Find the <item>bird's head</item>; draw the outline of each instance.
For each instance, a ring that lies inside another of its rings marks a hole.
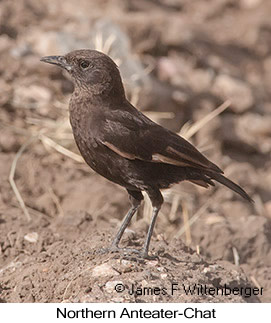
[[[60,66],[67,71],[72,77],[75,84],[76,90],[89,92],[93,95],[107,95],[112,92],[112,94],[125,96],[120,74],[117,66],[110,57],[98,51],[94,50],[83,49],[81,50],[75,50],[63,56],[50,56],[42,57],[40,61]]]

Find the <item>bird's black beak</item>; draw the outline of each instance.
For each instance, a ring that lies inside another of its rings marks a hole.
[[[57,65],[67,70],[68,71],[70,71],[72,67],[67,61],[65,57],[63,56],[45,56],[40,59],[40,61],[45,62],[51,64]]]

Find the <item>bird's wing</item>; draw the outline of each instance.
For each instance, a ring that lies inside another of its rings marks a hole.
[[[200,168],[222,173],[220,169],[199,152],[196,148],[183,138],[172,132],[160,126],[153,122],[140,112],[134,108],[133,110],[121,110],[111,111],[104,121],[103,131],[99,139],[101,143],[122,157],[132,160],[137,159],[157,163],[164,163],[184,167],[193,167]]]

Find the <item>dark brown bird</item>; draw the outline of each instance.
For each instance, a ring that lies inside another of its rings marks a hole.
[[[204,187],[213,186],[213,180],[226,186],[240,195],[248,201],[253,201],[242,188],[222,175],[223,171],[199,152],[196,148],[183,138],[157,124],[152,121],[130,104],[126,97],[120,74],[117,66],[110,57],[98,51],[85,49],[72,51],[64,56],[53,56],[43,57],[41,61],[59,66],[67,70],[73,79],[75,86],[69,105],[71,123],[75,140],[80,151],[87,164],[95,171],[109,180],[125,187],[128,192],[132,206],[125,218],[109,250],[120,250],[118,246],[121,238],[132,217],[138,209],[143,198],[142,191],[146,192],[150,198],[153,208],[153,214],[143,249],[137,253],[143,257],[148,257],[148,253],[150,241],[157,216],[163,202],[163,198],[159,190],[167,188],[172,184],[186,180]],[[128,249],[123,249],[126,253]]]

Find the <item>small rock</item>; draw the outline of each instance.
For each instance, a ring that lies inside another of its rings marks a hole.
[[[262,1],[263,0],[241,0],[240,3],[243,8],[248,9],[253,9],[260,5]]]
[[[124,273],[130,272],[132,271],[134,267],[134,263],[130,261],[125,259],[121,259],[120,262],[121,266],[121,270],[120,271]]]
[[[106,263],[103,264],[98,266],[97,266],[92,269],[92,276],[95,277],[100,277],[113,276],[120,275],[116,270],[112,268],[113,267]]]
[[[115,281],[108,281],[105,285],[105,291],[108,293],[112,293],[116,291],[116,287],[117,285],[124,286],[123,282],[121,281],[113,280]]]
[[[4,34],[3,33],[0,37],[0,52],[4,52],[5,51],[10,47],[12,47],[13,42],[12,41],[8,35]]]
[[[188,99],[188,94],[183,91],[179,90],[176,90],[172,92],[172,99],[178,103],[183,103],[187,101]]]
[[[220,265],[214,264],[215,265],[211,265],[208,267],[214,271],[216,271],[220,269],[222,267]]]
[[[15,152],[20,148],[20,144],[17,137],[16,138],[8,128],[7,131],[1,133],[0,140],[0,151],[7,152],[7,153],[11,152]]]
[[[265,203],[264,206],[266,212],[268,217],[271,218],[271,201],[269,201]]]
[[[126,266],[130,266],[134,264],[130,261],[125,259],[121,259],[121,261],[120,261],[122,265]]]
[[[0,103],[1,106],[5,106],[3,105],[7,103],[12,99],[12,88],[7,82],[2,79],[0,79],[0,86],[1,90]],[[2,115],[1,116],[2,118]]]
[[[158,65],[157,70],[158,68],[158,73],[159,79],[164,80],[162,81],[167,81],[174,77],[176,75],[177,71],[176,66],[173,61],[169,58],[167,57],[163,57],[158,60]]]
[[[48,53],[53,53],[57,54],[62,55],[71,51],[71,50],[83,48],[88,48],[90,44],[86,41],[83,41],[77,38],[73,33],[65,32],[61,31],[61,32],[54,31],[42,32],[39,30],[33,30],[27,37],[28,42],[35,52],[40,56],[48,55]]]
[[[148,281],[144,279],[144,280],[141,281],[141,286],[143,287],[147,287],[149,283],[148,282]]]
[[[249,109],[252,105],[254,100],[253,99],[252,93],[250,89],[246,83],[229,75],[221,74],[216,78],[212,89],[215,95],[217,95],[225,100],[230,99],[232,103],[231,109],[237,113],[241,113]]]
[[[24,240],[25,240],[31,243],[36,243],[38,239],[39,236],[37,232],[33,232],[29,233],[24,236]]]
[[[211,268],[209,267],[205,267],[203,270],[203,271],[205,274],[211,272]]]
[[[195,264],[200,263],[202,261],[198,254],[195,253],[191,255],[191,262]]]
[[[24,42],[12,48],[10,51],[11,56],[17,59],[25,56],[31,53],[31,51],[30,46],[26,43]]]
[[[261,115],[257,113],[247,113],[241,116],[237,116],[233,119],[230,117],[224,117],[223,120],[224,121],[221,128],[223,132],[223,137],[232,145],[240,145],[239,140],[244,144],[238,149],[249,152],[253,152],[257,151],[267,155],[270,152],[271,146],[270,138],[271,134],[271,116],[267,115]]]
[[[212,214],[208,214],[208,216],[205,221],[206,224],[210,225],[218,223],[225,222],[225,218],[220,215],[216,213],[210,213]]]
[[[49,102],[51,99],[51,92],[46,88],[42,86],[36,85],[33,84],[28,86],[20,85],[14,89],[13,105],[16,107],[21,108],[40,108],[46,106],[48,106]]]
[[[153,267],[157,265],[158,263],[158,261],[156,260],[150,260],[149,262],[148,260],[148,265],[152,266]]]

